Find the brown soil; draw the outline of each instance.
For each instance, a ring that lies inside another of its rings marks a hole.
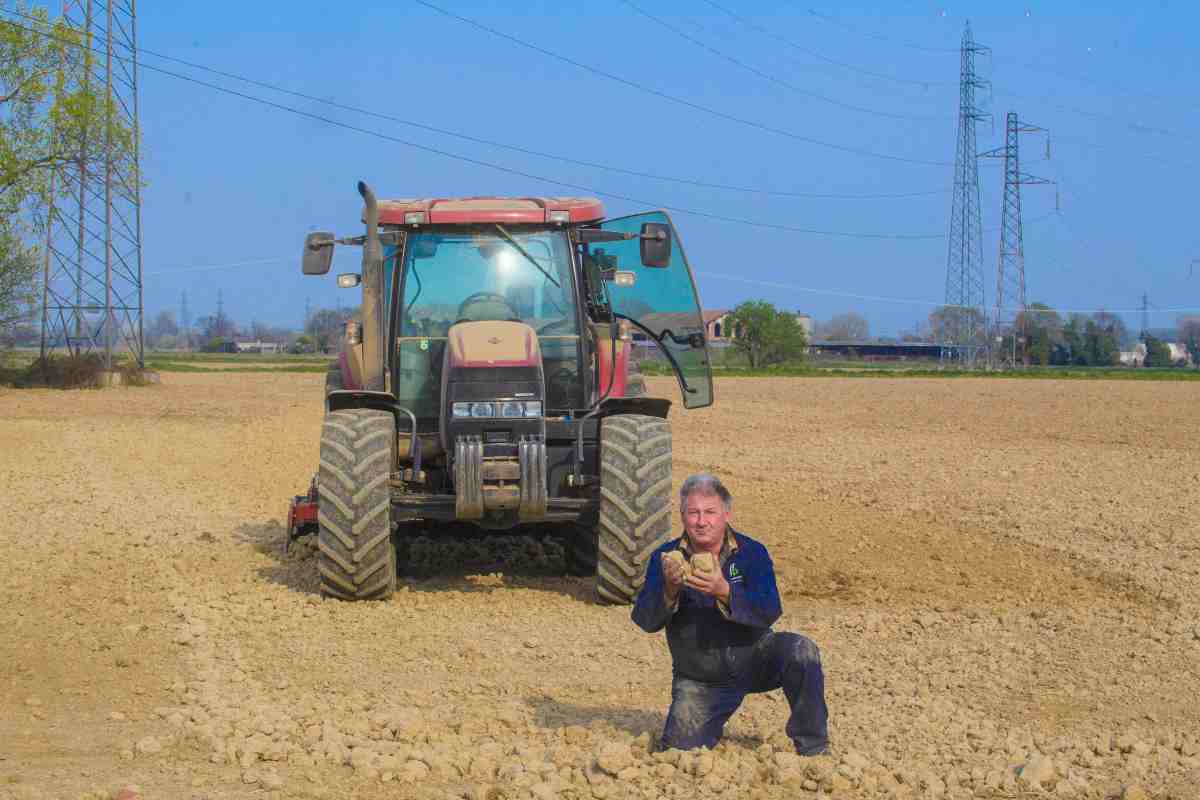
[[[826,669],[834,756],[797,762],[781,734],[787,707],[779,693],[748,698],[713,755],[647,754],[664,718],[670,679],[665,642],[632,626],[626,609],[594,604],[589,581],[562,577],[562,550],[554,539],[511,537],[414,542],[400,590],[391,603],[345,604],[319,599],[311,547],[282,551],[286,501],[306,488],[317,461],[321,374],[238,375],[165,374],[159,387],[78,392],[0,390],[0,547],[0,798],[109,797],[122,785],[138,784],[146,798],[341,797],[567,798],[758,797],[1107,797],[1141,786],[1155,797],[1195,798],[1200,779],[1200,523],[1200,386],[1184,383],[873,379],[731,379],[718,383],[716,408],[675,414],[675,481],[699,470],[720,473],[734,492],[736,525],[771,548],[784,598],[782,629],[802,631],[820,644]],[[650,392],[675,392],[670,380],[651,378]]]

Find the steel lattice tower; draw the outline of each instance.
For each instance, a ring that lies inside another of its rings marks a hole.
[[[990,116],[976,105],[975,90],[985,88],[989,84],[976,75],[975,58],[990,49],[973,41],[969,22],[963,33],[960,62],[960,94],[953,197],[949,228],[945,302],[949,314],[941,338],[943,359],[955,359],[966,365],[973,365],[980,349],[986,340],[986,323],[982,242],[981,206],[976,143],[976,124]]]
[[[1047,184],[1051,181],[1024,173],[1020,168],[1019,138],[1021,133],[1046,132],[1043,128],[1021,123],[1016,112],[1009,111],[1006,118],[1006,139],[1004,147],[982,154],[986,157],[1004,158],[1004,187],[997,276],[997,290],[993,320],[993,330],[996,336],[1006,333],[1013,339],[1010,353],[999,353],[998,360],[1014,365],[1017,361],[1017,338],[1024,338],[1027,307],[1021,204],[1021,186],[1027,184]]]
[[[140,365],[144,365],[142,266],[136,16],[136,0],[63,0],[63,17],[80,35],[79,47],[68,46],[67,66],[58,76],[58,93],[94,92],[101,100],[102,121],[75,141],[63,143],[75,158],[54,171],[46,223],[47,235],[43,280],[42,357],[60,348],[73,354],[101,352],[106,367],[111,369],[115,352],[128,351]],[[122,148],[116,140],[118,130],[130,136],[130,148]]]

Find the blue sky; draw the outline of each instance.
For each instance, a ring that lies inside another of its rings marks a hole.
[[[695,40],[754,69],[744,69],[650,20],[619,0],[572,6],[532,0],[515,9],[474,2],[436,3],[480,23],[647,87],[757,124],[853,149],[942,164],[917,164],[847,153],[705,114],[611,81],[469,26],[415,2],[367,2],[344,6],[325,3],[144,3],[138,8],[141,47],[429,126],[624,169],[787,193],[924,194],[905,198],[848,200],[765,196],[638,178],[468,142],[197,72],[147,55],[143,61],[380,133],[535,175],[645,201],[604,200],[611,216],[666,205],[805,229],[943,237],[947,229],[955,143],[959,42],[965,21],[994,54],[978,63],[995,90],[983,98],[997,120],[978,129],[980,150],[1001,145],[1006,111],[1051,130],[1051,160],[1040,136],[1022,140],[1024,170],[1059,182],[1061,211],[1055,213],[1055,187],[1024,187],[1027,297],[1067,309],[1136,309],[1143,291],[1159,309],[1200,308],[1200,267],[1189,277],[1192,258],[1200,258],[1191,189],[1200,172],[1197,82],[1190,37],[1200,15],[1193,4],[1027,4],[902,2],[873,6],[763,2],[748,8],[721,1],[774,39],[704,2],[636,2]],[[226,311],[238,320],[299,326],[305,305],[334,306],[338,295],[331,279],[299,275],[300,243],[312,228],[359,233],[356,181],[365,178],[381,196],[557,195],[583,192],[441,156],[283,112],[146,70],[141,73],[144,153],[143,243],[147,316],[177,307],[185,289],[192,317],[212,312],[222,287]],[[822,319],[849,310],[867,315],[874,333],[893,334],[924,318],[944,296],[946,239],[865,239],[784,232],[677,213],[675,217],[708,309],[759,297]],[[988,302],[994,299],[1001,173],[998,162],[981,164]],[[334,266],[354,270],[359,252],[344,248]],[[1154,315],[1153,325],[1172,324],[1174,312]],[[343,305],[356,302],[356,290],[342,292]]]

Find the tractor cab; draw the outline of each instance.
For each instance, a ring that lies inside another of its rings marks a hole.
[[[556,525],[566,534],[567,567],[574,573],[595,574],[602,599],[627,603],[644,575],[643,559],[670,531],[670,399],[647,396],[630,351],[635,332],[649,355],[671,365],[686,409],[712,404],[712,383],[699,299],[684,251],[670,218],[661,210],[607,221],[600,201],[588,198],[484,198],[377,201],[363,184],[365,236],[338,240],[331,234],[310,234],[305,246],[305,273],[327,273],[335,243],[363,245],[363,273],[338,276],[339,286],[363,286],[361,325],[351,325],[326,389],[327,434],[311,500],[320,506],[318,532],[322,542],[322,584],[328,594],[355,599],[389,594],[395,575],[379,594],[375,572],[362,576],[353,557],[355,536],[336,535],[364,522],[346,499],[362,495],[359,473],[374,474],[388,486],[389,523],[398,536],[463,521],[487,530],[510,530],[526,524]],[[351,419],[392,420],[388,455],[359,453],[351,441]],[[387,465],[386,472],[359,461],[368,457]],[[354,460],[349,472],[332,461]]]

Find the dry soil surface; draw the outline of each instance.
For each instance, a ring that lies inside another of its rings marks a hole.
[[[653,752],[668,700],[670,663],[664,640],[635,629],[625,608],[596,605],[588,580],[561,577],[561,549],[552,538],[423,541],[410,548],[408,573],[390,603],[344,604],[319,598],[310,547],[283,552],[283,517],[289,496],[304,490],[316,464],[322,375],[166,374],[161,386],[88,392],[0,391],[0,798],[107,798],[131,783],[147,798],[502,798],[1115,797],[1200,797],[1200,523],[1200,384],[997,380],[735,379],[718,383],[716,408],[674,415],[676,480],[701,469],[724,475],[735,496],[736,523],[772,550],[786,607],[779,627],[810,635],[822,648],[831,716],[833,756],[800,760],[781,734],[787,707],[779,693],[749,697],[713,753]],[[650,379],[651,391],[674,392],[670,381]]]

